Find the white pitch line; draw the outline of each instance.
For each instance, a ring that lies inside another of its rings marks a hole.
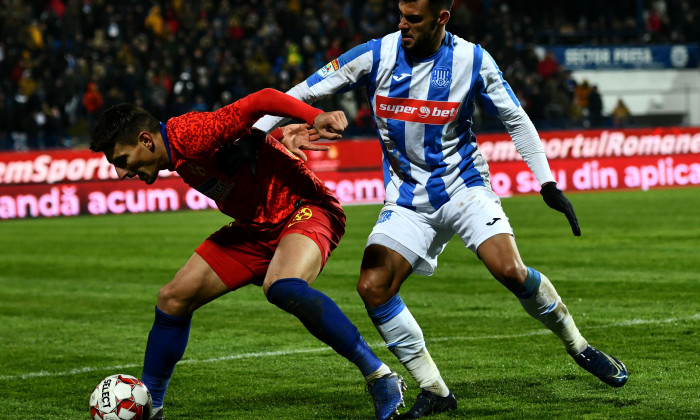
[[[325,346],[317,348],[248,353],[203,359],[183,359],[177,364],[212,363],[241,359],[281,356],[332,351],[330,347]],[[140,364],[127,364],[108,367],[83,367],[60,372],[41,371],[15,375],[0,375],[0,380],[23,380],[51,376],[66,376],[99,371],[119,371],[132,368],[140,367]],[[474,336],[440,337],[425,340],[429,342],[460,341],[470,341],[490,339],[502,339],[519,338],[550,334],[550,330],[544,329],[519,334]],[[585,330],[651,324],[660,324],[673,323],[681,321],[691,321],[700,320],[700,313],[687,317],[683,317],[651,320],[635,319],[604,325],[584,328]],[[384,347],[385,343],[372,343],[369,347],[376,348]]]

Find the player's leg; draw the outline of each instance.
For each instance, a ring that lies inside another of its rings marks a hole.
[[[153,394],[154,407],[158,408],[162,403],[174,367],[184,353],[189,335],[189,329],[192,312],[208,302],[230,291],[235,290],[256,281],[260,284],[272,254],[269,250],[259,246],[256,238],[238,224],[232,223],[215,232],[197,248],[195,253],[177,274],[173,280],[162,288],[159,294],[154,325],[149,337],[144,364],[144,381]],[[162,411],[156,411],[156,415],[162,416]]]
[[[478,248],[478,254],[492,275],[516,296],[528,314],[542,323],[559,337],[568,352],[574,354],[578,354],[587,346],[587,342],[581,335],[567,309],[548,278],[535,270],[526,266],[522,261],[516,246],[513,236],[508,234],[498,234],[484,241]]]
[[[494,277],[515,295],[527,313],[547,327],[560,339],[568,353],[584,368],[609,385],[617,387],[624,385],[627,380],[627,370],[622,362],[590,346],[579,331],[571,315],[549,279],[543,274],[525,265],[522,261],[512,235],[508,234],[498,234],[484,241],[478,248],[478,254]]]
[[[344,225],[333,222],[334,218],[323,209],[315,206],[309,206],[311,217],[295,224],[283,233],[267,271],[263,284],[263,289],[269,301],[282,309],[298,318],[310,333],[357,366],[375,392],[371,392],[374,400],[376,416],[380,419],[390,418],[403,403],[403,380],[380,360],[369,347],[355,326],[329,297],[309,286],[315,280],[343,232]]]
[[[364,302],[371,319],[390,350],[406,368],[422,389],[417,401],[403,417],[408,418],[416,418],[435,413],[456,409],[456,400],[445,384],[436,365],[427,349],[422,330],[398,294],[400,287],[409,275],[414,271],[429,275],[434,268],[437,256],[442,250],[449,237],[433,230],[431,226],[422,223],[419,216],[415,212],[392,205],[388,205],[382,210],[378,221],[369,238],[364,254],[357,289]]]
[[[195,252],[189,260],[178,272],[172,281],[161,288],[155,310],[155,319],[149,335],[145,354],[142,378],[152,395],[155,410],[159,410],[162,406],[165,393],[176,363],[182,358],[188,341],[192,312],[199,307],[212,300],[226,293],[228,289],[214,271],[200,255]]]
[[[272,259],[263,287],[269,301],[289,313],[297,317],[312,335],[327,344],[358,367],[365,377],[373,374],[383,367],[385,373],[389,373],[390,369],[379,360],[368,346],[357,329],[340,309],[334,301],[321,292],[309,286],[320,272],[322,261],[321,252],[317,244],[310,238],[298,233],[291,233],[282,238]]]

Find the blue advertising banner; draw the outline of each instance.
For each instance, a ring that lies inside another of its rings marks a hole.
[[[571,70],[594,69],[667,69],[698,68],[698,44],[675,44],[673,45],[661,45],[639,46],[630,45],[620,46],[543,46],[543,49],[552,51],[560,65]]]

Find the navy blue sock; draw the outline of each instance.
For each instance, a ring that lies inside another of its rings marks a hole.
[[[334,349],[337,353],[346,358],[358,367],[365,377],[376,371],[382,364],[367,344],[357,329],[334,302],[324,294],[310,287],[304,280],[297,278],[288,278],[275,281],[268,290],[267,300],[289,313],[297,317],[307,329],[317,338]]]
[[[149,334],[143,367],[142,380],[151,393],[154,407],[162,406],[165,393],[176,363],[182,358],[188,342],[191,320],[191,315],[184,318],[168,315],[156,307],[154,324]]]

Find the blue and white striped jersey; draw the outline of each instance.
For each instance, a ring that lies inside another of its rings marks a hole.
[[[538,134],[492,58],[483,48],[448,32],[441,47],[435,54],[420,60],[412,58],[401,46],[401,35],[399,31],[356,46],[322,68],[286,93],[310,103],[332,93],[341,93],[361,86],[365,88],[383,150],[383,170],[387,201],[409,208],[429,211],[440,208],[458,190],[473,186],[490,186],[488,165],[477,148],[476,139],[471,129],[475,100],[480,100],[487,112],[497,115],[503,120],[519,151],[541,184],[553,180]],[[267,132],[280,123],[280,119],[266,116],[255,125]]]

